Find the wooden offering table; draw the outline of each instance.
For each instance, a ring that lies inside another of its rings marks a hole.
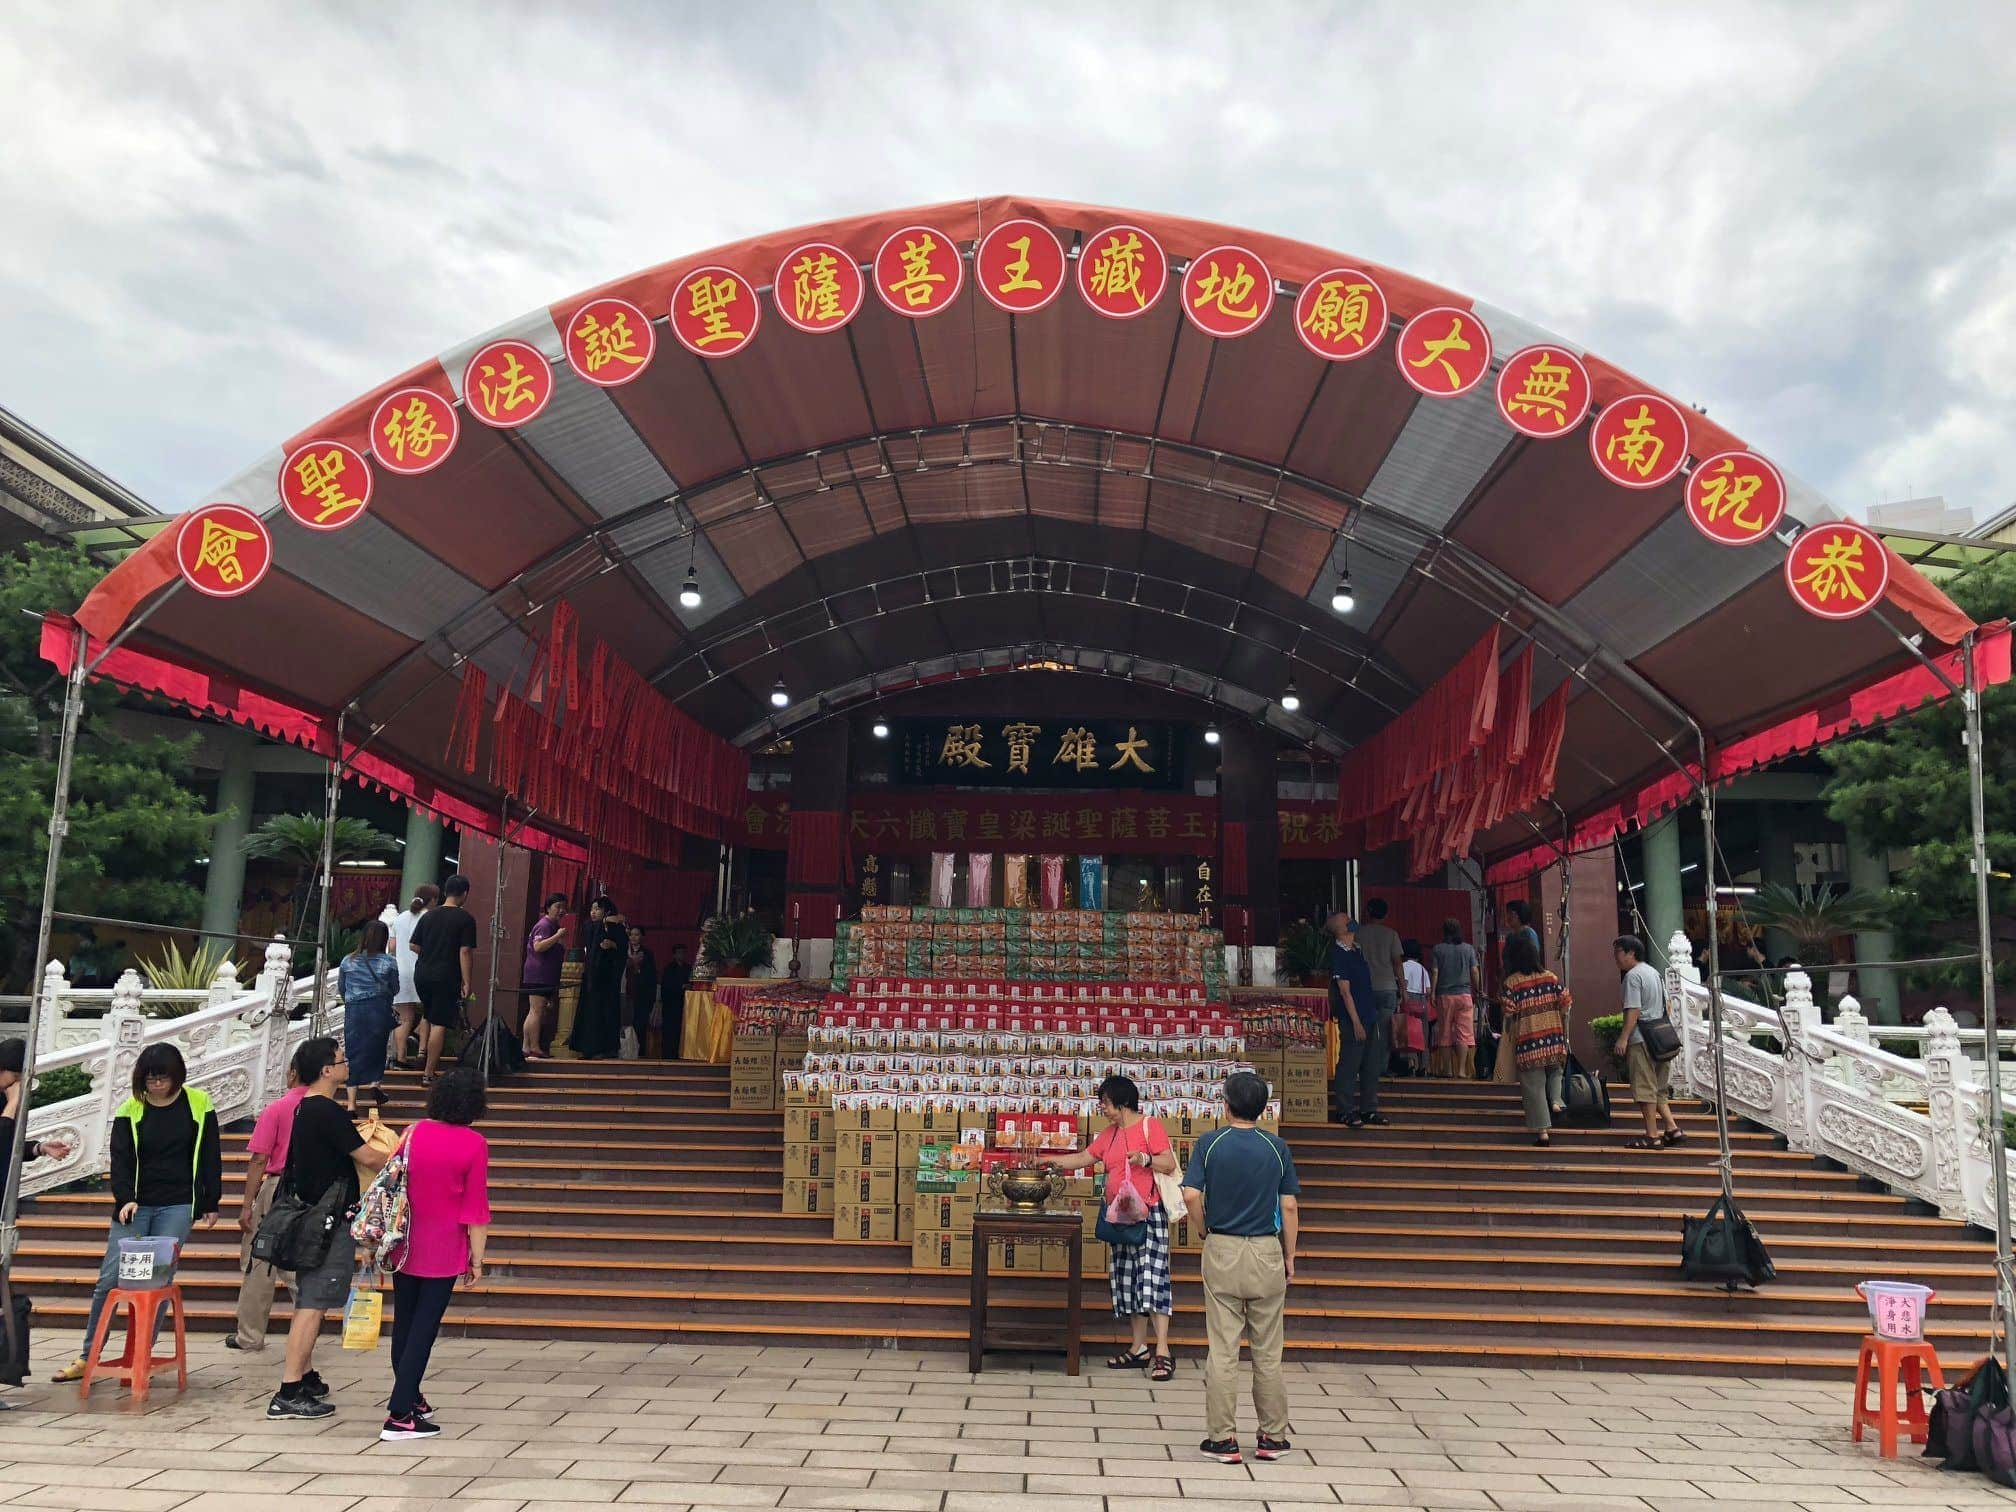
[[[975,1214],[972,1240],[971,1297],[969,1320],[969,1370],[978,1374],[986,1350],[1062,1350],[1068,1376],[1080,1374],[1080,1341],[1083,1295],[1083,1222],[1077,1213],[982,1211]],[[989,1329],[987,1319],[991,1248],[995,1241],[1064,1243],[1068,1252],[1066,1321],[1061,1341],[1049,1330],[1033,1328]]]

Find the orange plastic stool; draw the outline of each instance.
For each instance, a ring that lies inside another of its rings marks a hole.
[[[80,1386],[80,1398],[88,1398],[95,1377],[104,1376],[124,1380],[135,1397],[147,1396],[152,1374],[173,1367],[177,1372],[179,1389],[186,1389],[188,1379],[183,1299],[178,1283],[159,1288],[141,1289],[114,1288],[107,1295],[94,1338],[90,1342]],[[125,1352],[115,1361],[102,1363],[99,1356],[118,1309],[123,1306],[127,1311]],[[174,1350],[171,1356],[153,1356],[152,1345],[157,1318],[164,1305],[173,1305]]]
[[[1877,1426],[1881,1457],[1896,1458],[1901,1426],[1914,1443],[1926,1443],[1929,1429],[1922,1393],[1924,1375],[1928,1374],[1933,1387],[1942,1388],[1946,1385],[1934,1346],[1926,1340],[1899,1341],[1872,1334],[1864,1336],[1859,1356],[1852,1423],[1852,1441],[1861,1442],[1865,1425]],[[1866,1398],[1873,1370],[1880,1393],[1879,1403],[1871,1408]],[[1900,1415],[1896,1398],[1900,1379],[1907,1399]]]

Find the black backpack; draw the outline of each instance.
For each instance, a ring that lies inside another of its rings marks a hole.
[[[1777,1278],[1775,1268],[1752,1224],[1727,1196],[1720,1196],[1702,1219],[1683,1217],[1682,1272],[1685,1280],[1723,1283],[1732,1289],[1740,1284],[1754,1287]]]

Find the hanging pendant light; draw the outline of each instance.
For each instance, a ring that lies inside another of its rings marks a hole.
[[[1279,700],[1281,707],[1286,711],[1292,713],[1297,712],[1301,705],[1301,699],[1291,676]]]
[[[790,702],[790,696],[781,674],[772,687],[769,697],[773,707],[780,709],[787,707]]]

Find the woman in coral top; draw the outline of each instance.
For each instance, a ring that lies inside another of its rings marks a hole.
[[[1153,1174],[1175,1175],[1178,1168],[1169,1136],[1159,1119],[1142,1114],[1138,1085],[1124,1075],[1107,1076],[1098,1088],[1099,1108],[1109,1125],[1080,1154],[1044,1156],[1042,1163],[1067,1171],[1103,1166],[1106,1174],[1106,1196],[1109,1201],[1124,1182],[1140,1196],[1148,1211],[1145,1243],[1133,1246],[1111,1246],[1109,1281],[1113,1312],[1130,1326],[1132,1349],[1108,1359],[1109,1369],[1146,1369],[1152,1381],[1165,1382],[1174,1377],[1175,1363],[1168,1342],[1173,1301],[1168,1213],[1162,1205]]]
[[[445,1311],[458,1279],[480,1286],[490,1213],[487,1194],[488,1141],[472,1127],[486,1112],[485,1088],[480,1073],[460,1068],[444,1075],[431,1092],[427,1117],[411,1127],[404,1142],[409,1210],[405,1251],[393,1280],[395,1313],[391,1346],[395,1380],[380,1440],[393,1441],[432,1437],[440,1432],[420,1387]]]

